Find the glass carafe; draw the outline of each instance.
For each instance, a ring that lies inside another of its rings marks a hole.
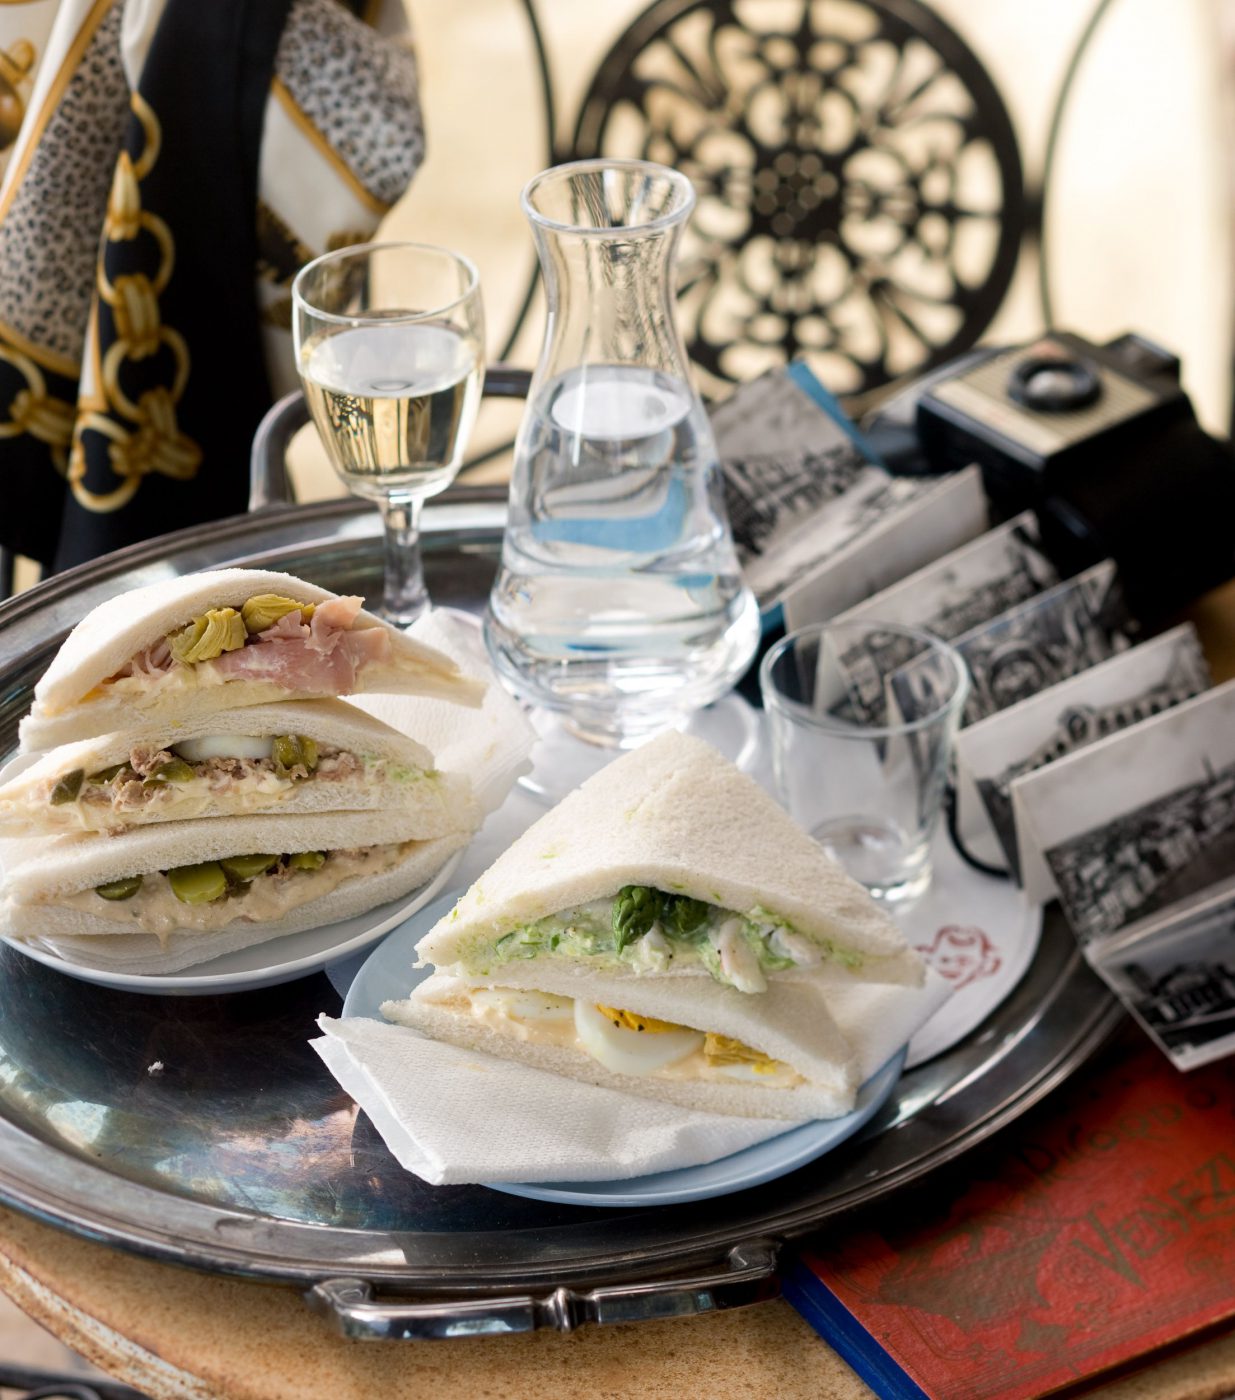
[[[678,239],[695,203],[687,177],[662,166],[636,160],[589,160],[550,169],[530,181],[521,199],[536,240],[548,306],[546,335],[517,441],[502,559],[485,625],[490,657],[509,688],[563,723],[571,735],[608,747],[632,745],[720,697],[745,670],[758,644],[757,604],[741,579],[724,507],[715,441],[703,405],[690,384],[687,358],[674,321],[674,265]]]

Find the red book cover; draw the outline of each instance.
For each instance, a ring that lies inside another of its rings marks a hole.
[[[883,1397],[928,1395],[933,1400],[1017,1400],[1041,1396],[1188,1336],[1235,1313],[1235,1063],[1220,1063],[1183,1075],[1148,1043],[1126,1038],[996,1140],[949,1169],[945,1185],[929,1179],[881,1208],[874,1226],[803,1253],[803,1268],[786,1280],[786,1294]]]

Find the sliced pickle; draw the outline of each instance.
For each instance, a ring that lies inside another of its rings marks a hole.
[[[110,782],[123,771],[130,768],[130,764],[126,761],[111,766],[88,775],[88,782],[99,784],[105,784]]]
[[[212,902],[224,896],[228,889],[228,881],[221,864],[215,861],[169,869],[167,876],[172,893],[179,901],[189,904],[202,904]]]
[[[149,773],[144,781],[148,783],[157,784],[178,783],[190,781],[195,777],[194,769],[190,764],[178,757],[160,765]]]
[[[142,888],[143,879],[142,875],[129,876],[97,886],[94,891],[105,899],[116,901],[126,900],[134,896]]]
[[[298,870],[314,870],[319,868],[325,863],[326,853],[319,851],[305,851],[290,854],[287,861],[289,869]]]
[[[65,805],[77,801],[85,777],[84,770],[79,768],[72,770],[61,777],[53,787],[49,799],[50,805]]]
[[[219,861],[220,866],[229,877],[237,882],[246,883],[267,872],[278,862],[279,856],[275,854],[252,854],[224,858]]]
[[[184,664],[194,664],[215,658],[224,652],[238,649],[244,645],[247,635],[242,615],[231,607],[208,610],[203,616],[196,618],[185,628],[168,636],[168,645],[174,659]]]

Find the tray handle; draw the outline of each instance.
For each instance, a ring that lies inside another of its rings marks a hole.
[[[779,1244],[763,1239],[741,1243],[728,1251],[725,1266],[699,1275],[601,1288],[582,1293],[561,1286],[544,1296],[521,1295],[423,1301],[375,1300],[371,1283],[355,1278],[324,1279],[304,1295],[311,1310],[328,1318],[344,1336],[364,1340],[436,1340],[467,1336],[488,1336],[527,1332],[547,1328],[566,1333],[585,1323],[605,1324],[689,1316],[749,1305],[778,1295],[779,1286],[775,1273]]]

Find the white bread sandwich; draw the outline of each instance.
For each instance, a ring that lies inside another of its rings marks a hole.
[[[470,831],[425,832],[418,814],[377,811],[203,819],[148,826],[106,839],[71,837],[4,843],[4,898],[0,905],[0,934],[20,939],[103,938],[112,935],[150,934],[161,943],[178,931],[207,935],[243,927],[247,943],[335,923],[406,895],[429,879],[470,837]]]
[[[409,637],[361,609],[361,598],[341,597],[285,574],[257,570],[231,569],[184,576],[124,593],[96,607],[72,630],[34,691],[34,704],[19,729],[23,749],[37,750],[134,727],[136,719],[156,727],[242,706],[370,692],[419,694],[477,706],[484,692],[484,683],[465,677],[448,656]]]
[[[56,748],[0,787],[0,836],[125,831],[150,823],[233,816],[261,812],[292,814],[326,811],[385,810],[420,813],[419,836],[477,827],[480,816],[465,776],[438,772],[428,749],[356,707],[334,699],[250,706],[128,730]]]
[[[623,979],[599,974],[585,981],[546,960],[503,968],[506,985],[477,984],[436,972],[417,986],[407,1000],[383,1003],[384,1017],[435,1039],[582,1081],[703,1111],[793,1121],[841,1116],[853,1109],[858,1077],[856,1062],[816,983],[780,981],[756,998],[707,979]]]
[[[505,969],[525,962],[566,967],[577,976],[707,976],[746,993],[762,993],[771,979],[803,977],[922,985],[925,967],[894,924],[858,883],[849,878],[760,786],[700,740],[671,731],[607,765],[524,833],[416,945],[420,960],[468,981],[505,977]]]

